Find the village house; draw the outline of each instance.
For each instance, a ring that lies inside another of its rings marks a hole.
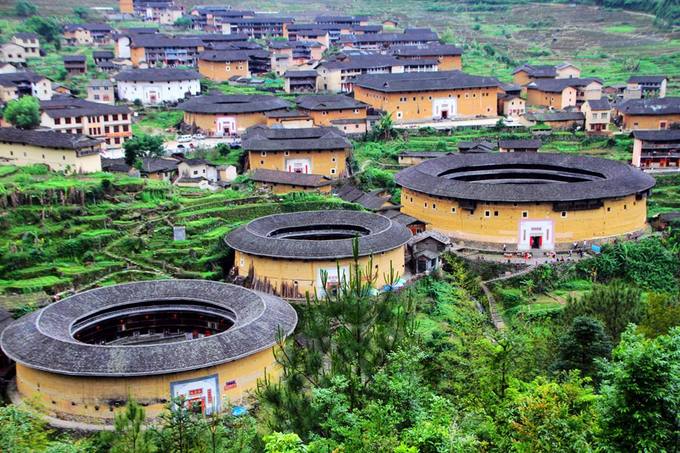
[[[680,169],[680,129],[675,129],[671,130],[660,130],[634,131],[632,134],[634,139],[633,146],[632,165],[643,169]]]
[[[323,32],[328,33],[328,40],[331,46],[336,45],[343,34],[349,34],[350,30],[349,26],[337,24],[299,24],[290,24],[287,26],[288,34],[288,39],[291,41],[303,40],[308,31],[313,31],[314,33]]]
[[[529,113],[525,115],[525,119],[533,125],[542,124],[555,130],[582,129],[584,126],[585,118],[583,113],[579,111],[550,111],[548,112],[543,112]]]
[[[41,100],[48,100],[52,98],[53,94],[51,81],[45,77],[31,71],[23,71],[19,72],[13,72],[0,74],[0,101],[5,102],[25,96],[33,96]]]
[[[130,102],[140,101],[145,105],[155,105],[163,103],[173,103],[200,93],[200,76],[196,71],[171,68],[149,68],[147,69],[131,69],[120,72],[115,76],[118,99]]]
[[[8,63],[0,63],[0,74],[4,74],[15,73],[17,72],[17,68],[14,66]]]
[[[464,154],[489,153],[495,152],[497,147],[497,143],[486,140],[474,140],[470,141],[459,141],[457,144],[458,152]]]
[[[10,41],[11,42],[22,47],[24,49],[25,57],[28,58],[36,58],[40,57],[40,44],[39,37],[36,33],[26,32],[18,32],[13,35]]]
[[[115,102],[115,94],[114,85],[109,79],[92,79],[87,86],[87,101],[96,102],[113,105]]]
[[[124,141],[132,137],[131,122],[131,112],[128,107],[111,105],[65,96],[60,96],[50,100],[41,102],[41,126],[49,128],[56,131],[74,134],[83,134],[104,140],[107,148],[120,148]]]
[[[368,105],[345,95],[310,95],[296,97],[297,108],[312,118],[315,126],[334,126],[349,134],[364,134],[370,129],[370,125],[368,115]]]
[[[311,192],[330,193],[335,180],[323,175],[300,173],[260,168],[257,168],[249,173],[250,179],[255,182],[258,187],[276,194],[284,194],[292,192]]]
[[[527,92],[527,104],[535,106],[541,106],[556,109],[564,109],[568,107],[580,107],[582,103],[588,100],[599,100],[602,96],[602,82],[597,79],[564,78],[560,79],[541,79],[531,82],[526,86]]]
[[[27,56],[25,48],[13,42],[8,42],[0,45],[0,62],[2,63],[11,64],[15,66],[25,66]]]
[[[313,127],[314,125],[312,118],[306,113],[300,110],[276,110],[278,111],[266,112],[266,127],[303,128]]]
[[[118,36],[116,48],[116,58],[129,59],[133,67],[164,67],[187,66],[196,67],[199,53],[204,50],[204,44],[201,39],[181,36],[174,37],[156,33],[138,33],[125,33]]]
[[[680,97],[667,97],[663,98],[632,99],[625,101],[617,106],[617,110],[619,117],[619,123],[623,130],[643,130],[666,129],[670,128],[672,124],[680,123]]]
[[[115,57],[113,51],[107,50],[95,50],[92,54],[94,62],[98,69],[105,71],[112,71],[116,69],[116,66],[113,61]]]
[[[363,75],[357,78],[354,84],[354,99],[391,114],[396,123],[421,122],[442,119],[488,117],[495,117],[497,112],[497,95],[500,85],[496,78],[475,76],[458,71],[443,71],[441,72]]]
[[[370,25],[359,25],[351,26],[349,33],[350,34],[360,35],[365,34],[375,34],[383,32],[383,26],[378,24],[372,24]]]
[[[294,18],[264,14],[256,14],[255,17],[247,18],[223,18],[221,30],[223,34],[244,34],[253,39],[279,37],[288,38],[287,25],[294,23]]]
[[[354,88],[353,84],[356,77],[366,74],[386,74],[412,72],[433,72],[438,70],[438,61],[434,59],[401,60],[391,55],[375,54],[368,54],[354,55],[340,54],[332,59],[318,64],[317,71],[319,75],[317,90],[322,91],[351,93]]]
[[[498,114],[507,117],[518,117],[523,116],[526,112],[526,101],[521,96],[522,86],[511,84],[502,84],[498,96]]]
[[[580,110],[584,114],[585,120],[585,131],[591,133],[600,133],[608,131],[608,127],[611,121],[611,107],[607,98],[603,98],[596,100],[589,100],[583,103]]]
[[[419,233],[411,237],[407,243],[407,259],[406,263],[414,274],[429,273],[440,267],[440,256],[451,243],[450,239],[445,235],[433,230]]]
[[[541,140],[533,139],[508,139],[504,140],[499,140],[498,146],[499,152],[538,152],[542,144]]]
[[[250,77],[250,73],[248,61],[249,57],[247,52],[242,50],[207,50],[200,53],[198,57],[198,70],[201,75],[211,80],[220,82],[227,81],[235,76],[244,77]]]
[[[271,65],[272,71],[281,76],[287,69],[295,67],[314,63],[322,58],[323,51],[324,47],[319,43],[314,41],[301,41],[274,41],[270,42],[269,47],[271,54]]]
[[[123,158],[102,158],[102,170],[111,173],[120,173],[129,174],[146,178],[171,182],[177,178],[177,171],[180,160],[172,157],[144,157],[140,159],[140,169],[128,165]]]
[[[302,29],[297,31],[296,35],[294,36],[293,41],[305,41],[316,42],[320,44],[322,49],[325,50],[330,46],[330,38],[328,30],[314,29]]]
[[[287,93],[310,93],[316,91],[317,81],[317,74],[316,70],[287,70],[284,74],[284,91]]]
[[[263,74],[271,71],[271,53],[256,42],[244,41],[232,41],[228,42],[216,42],[208,45],[207,50],[220,51],[239,51],[244,52],[247,59],[249,74]],[[235,61],[230,64],[231,72],[238,71],[238,63]],[[246,77],[233,74],[228,78],[241,77]],[[216,74],[218,74],[222,71],[217,71]],[[241,70],[245,70],[244,66]],[[239,54],[237,57],[241,57]]]
[[[66,46],[101,46],[113,44],[113,30],[108,24],[94,23],[86,23],[82,24],[65,24],[63,31],[63,41]]]
[[[204,159],[198,158],[187,159],[181,158],[177,166],[179,178],[188,178],[192,179],[199,178],[203,178],[211,184],[215,184],[220,182],[229,183],[236,179],[237,175],[236,167],[232,165],[220,165],[212,163]]]
[[[390,54],[400,59],[408,59],[412,60],[425,59],[433,59],[438,61],[438,70],[443,71],[458,70],[462,70],[462,57],[463,49],[452,45],[431,44],[429,45],[403,46],[392,46],[387,50]]]
[[[211,32],[221,32],[224,21],[230,18],[251,18],[256,16],[253,10],[235,10],[226,5],[208,5],[206,6],[196,6],[189,12],[192,19],[194,29],[203,30]]]
[[[342,48],[381,51],[393,46],[423,46],[431,44],[436,44],[440,41],[437,33],[428,28],[413,28],[409,29],[405,29],[403,33],[382,33],[355,35],[353,34],[341,35],[339,39],[339,44]]]
[[[579,78],[581,73],[579,68],[569,63],[565,63],[558,65],[533,65],[525,64],[517,68],[513,72],[513,83],[522,86],[527,85],[538,80],[553,79]]]
[[[265,125],[267,121],[266,113],[285,110],[289,105],[279,97],[267,95],[237,95],[209,94],[207,95],[193,97],[179,105],[178,109],[184,111],[183,124],[193,132],[200,131],[210,136],[235,136],[240,134],[250,127],[257,125]]]
[[[334,179],[347,176],[348,172],[347,162],[351,154],[352,145],[343,133],[336,128],[328,127],[298,128],[270,128],[263,126],[256,126],[248,129],[243,138],[243,148],[248,154],[248,162],[251,169],[259,168],[297,173],[323,175]]]
[[[315,17],[314,22],[317,24],[326,24],[339,25],[343,27],[349,29],[355,26],[368,25],[368,17],[363,15],[355,16],[347,16],[325,15],[320,15]]]
[[[668,79],[664,76],[632,76],[627,81],[626,89],[623,96],[627,99],[642,98],[648,98],[653,97],[662,98],[666,96],[667,85]]]
[[[71,76],[87,73],[87,61],[85,55],[64,55],[63,58],[63,63],[68,75]]]
[[[103,141],[80,134],[63,134],[55,131],[43,130],[24,130],[12,128],[0,128],[0,161],[12,165],[23,166],[41,164],[47,165],[52,171],[62,171],[72,173],[89,173],[101,171],[100,153]]]

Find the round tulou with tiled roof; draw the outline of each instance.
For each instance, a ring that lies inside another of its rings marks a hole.
[[[358,246],[359,264],[364,267],[371,263],[372,270],[381,277],[391,269],[400,274],[404,269],[404,246],[412,235],[408,228],[381,215],[361,211],[339,210],[321,211],[311,211],[272,215],[259,218],[229,233],[225,238],[226,245],[235,250],[235,265],[239,276],[251,278],[256,286],[290,298],[302,297],[306,291],[321,290],[321,271],[337,275],[337,269],[349,267],[353,259],[355,239]]]
[[[229,284],[200,280],[163,280],[131,283],[99,288],[74,295],[15,321],[4,331],[0,340],[4,352],[17,363],[17,390],[21,398],[38,398],[49,413],[60,418],[103,422],[112,420],[115,408],[131,397],[145,405],[150,416],[156,416],[173,396],[202,396],[201,405],[208,412],[218,407],[223,396],[236,401],[256,386],[256,379],[264,376],[265,370],[277,372],[272,348],[280,337],[291,334],[297,323],[297,313],[288,303],[277,297]]]
[[[611,160],[591,157],[537,152],[454,154],[429,160],[403,170],[396,175],[395,180],[402,188],[402,212],[429,223],[431,227],[455,238],[476,242],[516,245],[518,249],[553,249],[562,244],[572,244],[576,241],[601,240],[640,232],[646,226],[646,199],[655,182],[652,177],[629,165]]]

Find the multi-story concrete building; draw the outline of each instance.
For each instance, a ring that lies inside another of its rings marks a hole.
[[[124,142],[132,136],[131,125],[131,112],[128,107],[103,104],[65,96],[60,96],[48,101],[41,102],[41,125],[60,132],[76,134],[83,134],[104,140],[108,148],[120,148]]]
[[[602,83],[599,79],[589,78],[563,78],[559,79],[539,79],[526,85],[527,99],[527,104],[537,106],[550,107],[556,109],[564,109],[568,107],[580,107],[585,101],[592,100],[599,100],[602,96]]]
[[[147,105],[176,102],[200,93],[200,74],[195,71],[172,68],[149,68],[147,69],[131,69],[120,72],[115,77],[118,98],[129,102],[138,100]]]

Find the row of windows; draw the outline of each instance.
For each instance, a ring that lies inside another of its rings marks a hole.
[[[484,217],[491,217],[491,210],[484,210]],[[567,211],[561,211],[559,215],[563,218],[567,218]],[[522,218],[528,218],[528,211],[522,211]],[[494,218],[499,216],[499,211],[495,210],[494,209],[493,214]],[[451,213],[456,214],[457,210],[456,206],[451,208]],[[436,203],[431,203],[431,208],[436,211]],[[424,202],[424,208],[428,208],[428,202]],[[623,210],[627,210],[627,204],[623,204]],[[611,212],[612,208],[607,206],[607,212]],[[413,197],[410,197],[409,200],[413,204]],[[517,206],[517,202],[512,205]],[[633,205],[636,205],[636,202],[633,202]]]
[[[111,115],[101,115],[101,117],[91,116],[87,117],[89,122],[106,121],[119,121],[119,120],[125,121],[129,119],[129,114],[120,114],[120,119],[118,114],[113,114]],[[64,117],[64,124],[71,124],[72,122],[79,125],[84,117]],[[62,124],[62,118],[55,118],[54,121],[56,125]]]

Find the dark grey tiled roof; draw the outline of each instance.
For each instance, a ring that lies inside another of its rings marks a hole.
[[[58,118],[80,116],[110,114],[128,114],[132,111],[126,106],[119,106],[87,101],[81,99],[65,96],[60,97],[55,97],[51,100],[47,101],[41,101],[41,111],[53,118]]]
[[[265,126],[253,126],[247,130],[242,140],[243,148],[248,151],[275,151],[298,150],[333,150],[350,148],[351,144],[343,132],[334,127],[288,128],[269,128]]]
[[[66,55],[64,56],[63,57],[63,61],[66,63],[85,63],[87,58],[83,55]]]
[[[396,222],[406,226],[411,225],[415,223],[424,223],[419,220],[413,217],[406,214],[401,213],[397,207],[393,209],[388,209],[380,211],[380,214],[386,217],[391,219]]]
[[[611,107],[607,98],[602,98],[598,100],[588,100],[587,102],[591,109],[594,110],[610,110]]]
[[[276,111],[268,112],[264,115],[269,118],[302,118],[304,117],[309,118],[309,116],[304,112],[296,110],[278,110]]]
[[[241,50],[209,50],[200,53],[198,59],[204,61],[219,62],[244,61],[248,60],[248,52]]]
[[[333,180],[323,175],[308,174],[265,169],[255,169],[250,173],[250,178],[254,181],[262,183],[291,185],[295,186],[315,188],[327,186],[333,183]]]
[[[411,30],[405,30],[404,33],[381,33],[357,35],[343,35],[339,38],[341,42],[356,42],[370,44],[384,43],[386,44],[393,43],[416,42],[436,42],[439,38],[436,32],[434,32],[429,29],[413,29]]]
[[[335,195],[347,202],[356,203],[369,210],[376,211],[382,208],[385,203],[389,202],[390,197],[380,190],[369,192],[365,192],[352,184],[346,183],[335,188],[333,192]]]
[[[13,35],[14,36],[22,40],[39,39],[39,35],[35,33],[27,32],[18,32]]]
[[[317,229],[328,230],[335,226],[344,231],[351,230],[369,232],[359,236],[359,255],[365,256],[395,249],[404,245],[412,235],[407,228],[380,215],[359,211],[337,210],[311,211],[265,216],[252,221],[247,225],[230,232],[224,240],[232,248],[252,255],[283,258],[310,260],[333,260],[352,257],[352,238],[323,240],[291,239],[280,237],[274,237],[279,230],[294,228],[307,228],[311,233]]]
[[[470,75],[459,71],[437,71],[435,72],[395,73],[389,74],[367,74],[356,77],[355,85],[381,92],[427,91],[445,90],[467,88],[496,87],[500,85],[497,79],[493,77],[486,77]]]
[[[517,139],[513,140],[499,140],[499,147],[504,148],[515,148],[536,149],[540,148],[542,144],[541,140],[521,139]]]
[[[483,152],[492,152],[496,150],[496,143],[485,140],[479,140],[475,141],[461,141],[456,144],[460,152],[466,153]]]
[[[130,283],[89,290],[57,302],[14,322],[3,332],[0,340],[3,350],[10,358],[27,367],[65,375],[110,377],[156,375],[201,369],[240,359],[271,347],[276,343],[278,332],[282,331],[286,335],[291,334],[297,323],[296,311],[282,299],[229,284],[202,280],[164,280]],[[96,345],[79,342],[72,337],[71,330],[74,322],[85,317],[108,309],[145,301],[170,302],[174,300],[200,302],[235,313],[235,324],[225,332],[197,339],[171,343],[128,346],[120,345]]]
[[[593,82],[602,83],[599,79],[593,78],[566,78],[562,79],[539,79],[530,83],[527,87],[530,89],[535,89],[546,92],[561,92],[568,87],[583,87]]]
[[[315,111],[335,110],[354,109],[356,108],[365,109],[367,105],[348,96],[342,95],[304,95],[296,98],[296,102],[299,108]]]
[[[629,165],[607,159],[551,153],[483,153],[452,155],[427,161],[399,172],[394,179],[400,186],[435,196],[458,199],[497,202],[546,202],[592,200],[625,196],[646,191],[653,187],[655,183],[652,177]],[[536,172],[547,175],[551,178],[571,177],[576,175],[583,180],[566,182],[534,182],[540,179],[531,177]],[[502,177],[489,182],[461,179],[464,173]],[[511,180],[508,184],[503,180]]]
[[[622,114],[637,115],[659,115],[680,114],[680,97],[666,97],[663,98],[631,99],[621,104],[618,109]]]
[[[211,94],[207,95],[194,97],[178,105],[178,109],[195,113],[246,113],[263,112],[287,108],[289,105],[283,100],[275,96],[265,95],[236,95]]]
[[[286,70],[284,74],[285,79],[286,78],[307,78],[316,77],[318,73],[314,70]]]
[[[657,130],[635,131],[631,134],[636,138],[645,141],[651,141],[649,142],[659,141],[663,142],[668,141],[680,141],[680,129],[668,129],[666,130]]]
[[[128,69],[120,72],[114,77],[116,81],[135,82],[148,82],[146,81],[162,82],[196,80],[200,80],[200,74],[193,70],[170,68],[150,68],[146,69]]]
[[[126,173],[132,168],[126,164],[124,158],[102,158],[101,161],[102,170],[108,172],[119,172]]]
[[[15,143],[30,145],[48,148],[78,150],[83,148],[95,146],[102,142],[101,140],[92,138],[88,136],[79,134],[68,134],[56,131],[48,130],[24,130],[6,127],[8,128],[0,128],[0,142]]]
[[[431,44],[429,45],[399,46],[392,46],[389,51],[396,56],[405,56],[409,57],[424,56],[455,56],[462,55],[463,51],[462,49],[452,45]]]
[[[112,32],[113,30],[109,25],[101,23],[84,23],[82,24],[68,24],[64,25],[64,30],[69,32],[81,29],[98,32]]]
[[[101,50],[103,51],[93,51],[93,58],[109,58],[113,59],[115,57],[114,52],[106,50]]]
[[[146,157],[141,159],[142,163],[141,172],[144,173],[152,173],[161,172],[172,171],[176,169],[179,163],[178,159],[168,158],[158,158]]]
[[[529,75],[533,77],[555,77],[556,73],[556,67],[553,65],[533,65],[525,64],[513,70],[513,74],[523,71]]]
[[[13,73],[0,74],[0,86],[16,86],[23,83],[36,83],[47,78],[31,71],[22,71]]]
[[[664,76],[632,76],[626,81],[629,83],[638,83],[640,84],[651,83],[659,84],[668,78]]]
[[[448,153],[444,151],[404,151],[399,153],[399,157],[404,157],[425,158],[434,158],[441,157]]]

